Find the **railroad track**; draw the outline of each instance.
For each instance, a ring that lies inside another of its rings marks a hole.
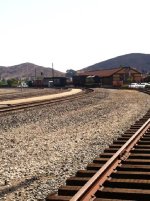
[[[24,98],[38,96],[45,95],[49,95],[54,93],[52,90],[52,93],[49,89],[45,89],[41,90],[43,89],[38,90],[40,89],[34,90],[34,89],[31,91],[26,91],[14,92],[2,94],[0,94],[0,101],[10,100],[15,99]],[[60,93],[60,91],[56,92],[59,93]]]
[[[150,88],[146,88],[139,91],[146,93],[150,95]]]
[[[38,101],[22,103],[18,104],[5,105],[2,107],[0,107],[0,114],[8,113],[17,111],[31,108],[44,105],[53,104],[60,102],[64,102],[69,101],[76,99],[82,98],[84,94],[86,94],[94,91],[91,89],[84,89],[81,93],[75,94],[73,95],[60,98],[55,98],[55,99]]]
[[[76,201],[86,201],[90,200],[99,201],[120,201],[131,200],[150,201],[150,109],[145,116],[138,121],[133,125],[120,137],[102,153],[99,157],[94,159],[92,163],[88,164],[85,170],[79,170],[74,177],[71,177],[66,180],[66,185],[59,188],[57,194],[52,194],[47,196],[46,201],[69,201],[67,200]]]

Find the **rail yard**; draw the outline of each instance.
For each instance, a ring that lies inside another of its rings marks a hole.
[[[32,97],[53,94],[62,93],[60,92],[70,91],[67,89],[56,89],[58,90],[51,88],[52,89],[45,88],[41,89],[27,88],[19,88],[9,89],[5,88],[7,89],[0,89],[0,101],[12,100],[16,99]]]
[[[149,94],[132,90],[120,90],[97,88],[91,93],[86,93],[79,98],[75,98],[69,101],[59,102],[52,104],[45,104],[36,106],[26,110],[19,110],[14,113],[0,114],[0,143],[1,155],[0,184],[0,200],[9,201],[32,201],[36,200],[43,201],[47,198],[47,200],[78,200],[72,197],[77,191],[73,191],[69,194],[65,183],[67,179],[68,185],[75,189],[74,185],[76,182],[76,189],[80,190],[81,186],[89,179],[88,173],[92,176],[96,169],[92,172],[82,171],[85,179],[79,184],[78,178],[68,178],[74,176],[78,170],[85,170],[88,164],[92,167],[93,160],[98,161],[102,161],[99,155],[103,158],[103,162],[107,162],[114,152],[118,150],[121,144],[126,142],[129,138],[129,132],[122,140],[121,136],[125,135],[125,131],[129,130],[132,124],[135,133],[139,127],[134,123],[140,119],[149,111],[150,99]],[[118,179],[114,179],[111,184],[108,184],[104,190],[111,197],[104,196],[96,200],[110,200],[119,199],[119,197],[115,197],[110,188],[111,185],[116,185]],[[50,193],[57,193],[58,187],[62,193],[60,197],[56,195],[51,196]],[[116,147],[112,147],[114,142],[120,136],[120,141]],[[148,114],[139,125],[141,126],[146,122],[149,117]],[[141,159],[137,155],[136,161]],[[120,194],[120,200],[124,200],[121,196]],[[60,188],[61,184],[65,187]],[[136,194],[140,193],[137,189]],[[146,155],[148,164],[148,157]],[[124,196],[126,192],[124,189]],[[104,164],[100,162],[98,164]]]
[[[77,99],[84,95],[84,93],[88,93],[94,90],[90,89],[86,89],[84,90],[78,89],[71,89],[73,90],[66,91],[59,93],[56,91],[58,93],[52,94],[43,95],[43,93],[40,94],[42,95],[37,94],[40,96],[30,97],[26,98],[22,96],[18,99],[8,100],[0,101],[0,113],[6,114],[22,110],[27,109],[34,107],[41,106],[49,104],[55,104],[56,102],[69,101],[73,100],[77,98]],[[28,95],[29,97],[29,94]]]

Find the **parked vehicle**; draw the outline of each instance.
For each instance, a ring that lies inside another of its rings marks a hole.
[[[144,87],[142,88],[149,88],[150,87],[150,83],[142,83],[140,84]]]
[[[147,83],[145,87],[146,88],[150,88],[150,83]]]
[[[127,87],[132,88],[139,88],[139,84],[135,83],[132,83]]]
[[[132,83],[127,87],[132,88],[141,88],[141,89],[149,87],[148,88],[150,87],[150,83]]]
[[[139,85],[138,88],[143,88],[141,89],[145,88],[146,84],[144,83],[139,83],[141,84],[137,84]]]
[[[23,88],[27,88],[29,86],[24,82],[19,85],[16,87]]]

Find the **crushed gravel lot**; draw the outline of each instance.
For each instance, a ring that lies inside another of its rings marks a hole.
[[[95,92],[85,95],[83,98],[69,102],[46,106],[39,107],[10,115],[0,116],[0,162],[1,166],[0,171],[0,200],[9,201],[41,201],[50,193],[56,190],[61,185],[65,184],[65,179],[74,174],[78,169],[82,169],[97,156],[120,135],[132,125],[136,120],[141,118],[149,109],[150,101],[150,97],[149,95],[134,91],[123,90],[103,89],[95,89]]]

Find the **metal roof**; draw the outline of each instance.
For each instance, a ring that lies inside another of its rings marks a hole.
[[[88,71],[82,72],[80,73],[79,71],[78,75],[87,75],[85,76],[93,75],[101,77],[109,77],[123,69],[128,68],[126,67],[118,67],[120,68],[106,69],[102,70]],[[135,69],[130,67],[130,69],[131,69],[137,72],[137,73],[141,73]]]

